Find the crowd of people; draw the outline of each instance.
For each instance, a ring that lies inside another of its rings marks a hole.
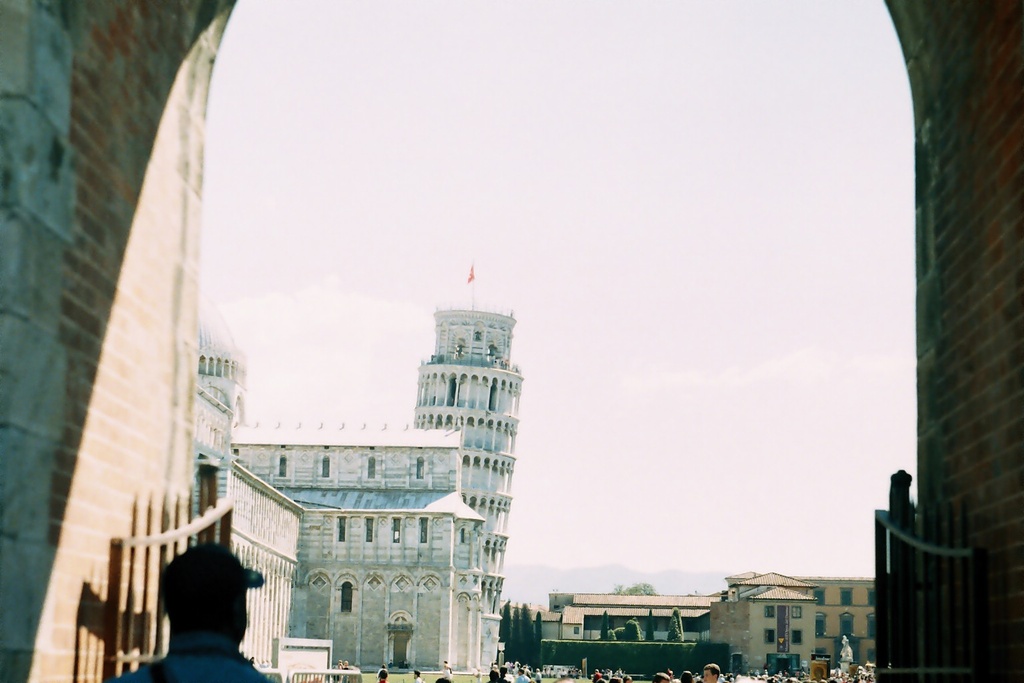
[[[239,653],[239,645],[247,627],[246,594],[248,590],[261,587],[265,581],[259,573],[244,567],[226,547],[212,544],[194,546],[174,559],[164,572],[161,590],[170,624],[170,641],[167,656],[118,679],[127,683],[186,683],[212,681],[227,683],[266,683],[252,660],[247,660]],[[753,671],[745,675],[723,674],[718,664],[709,663],[699,672],[684,671],[677,677],[670,668],[654,675],[651,683],[744,683],[750,681],[764,681],[768,683],[801,683],[812,678],[804,671],[792,676]],[[573,683],[587,675],[578,668],[547,668],[543,670],[515,663],[511,666],[492,665],[488,674],[488,683],[543,683],[545,678],[557,677],[556,683]],[[825,683],[874,683],[873,671],[862,668],[854,671],[832,670]],[[620,670],[594,670],[591,683],[633,683],[633,677]],[[446,660],[435,683],[454,683],[454,673]],[[382,666],[377,675],[377,683],[391,683],[387,666]],[[332,683],[348,683],[348,676],[340,671],[328,677]],[[414,671],[412,683],[424,683],[421,671]],[[349,662],[339,660],[337,670],[349,670]],[[483,671],[476,670],[476,683],[483,683]],[[355,671],[358,681],[362,672]]]
[[[824,678],[814,679],[809,672],[801,671],[791,675],[787,672],[780,674],[770,674],[766,671],[751,670],[745,674],[723,673],[717,664],[710,663],[700,672],[683,671],[677,675],[670,669],[654,674],[651,683],[752,683],[758,681],[769,683],[803,683],[819,679],[824,683],[875,683],[874,671],[861,667],[854,673],[834,669]],[[555,683],[578,683],[579,679],[588,679],[587,674],[578,667],[556,666],[532,667],[515,662],[508,666],[492,665],[487,677],[487,683],[542,683],[546,679],[556,678]],[[597,669],[589,677],[591,683],[634,683],[634,677],[618,669]],[[433,683],[452,683],[454,674],[445,661],[439,676]],[[389,681],[387,667],[382,667],[378,674],[377,683],[398,683],[393,680]],[[412,683],[425,683],[420,670],[412,671],[413,678]],[[485,682],[482,670],[475,670],[472,674],[478,683]],[[339,662],[338,668],[348,668],[348,662]]]

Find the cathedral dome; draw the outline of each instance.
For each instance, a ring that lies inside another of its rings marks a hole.
[[[199,363],[199,372],[201,375],[225,377],[241,381],[245,373],[245,356],[235,343],[229,327],[216,307],[205,296],[200,296],[198,333]]]

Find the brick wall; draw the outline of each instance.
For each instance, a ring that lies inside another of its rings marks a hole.
[[[201,173],[203,108],[211,63],[232,0],[0,0],[0,529],[0,671],[6,681],[69,681],[76,666],[88,681],[97,668],[95,594],[102,594],[107,542],[129,531],[132,503],[159,491],[185,489],[194,346],[195,235]],[[950,501],[968,506],[973,542],[991,550],[993,670],[999,681],[1024,677],[1024,393],[1024,228],[1022,224],[1022,8],[1019,0],[928,3],[888,0],[903,47],[914,95],[917,143],[920,492],[923,503]]]
[[[109,539],[130,533],[133,503],[148,505],[168,492],[187,495],[191,469],[191,406],[194,390],[196,244],[202,152],[202,118],[211,63],[231,3],[194,0],[154,3],[96,0],[0,0],[0,486],[0,520],[0,671],[5,681],[96,680],[101,659],[99,600],[104,593]]]
[[[903,48],[913,92],[916,136],[918,317],[919,499],[926,508],[948,502],[966,510],[971,543],[990,551],[992,666],[994,680],[1020,680],[1024,675],[1024,246],[1024,84],[1022,65],[1022,3],[1018,0],[927,3],[889,0],[888,4]]]

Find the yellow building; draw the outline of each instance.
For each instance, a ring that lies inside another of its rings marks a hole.
[[[875,662],[876,652],[875,597],[874,579],[867,577],[795,577],[815,586],[813,590],[815,619],[815,653],[830,655],[834,665],[838,660],[843,635],[847,636],[853,653],[854,663]]]
[[[875,659],[874,582],[873,578],[787,576],[776,573],[748,572],[726,577],[727,588],[720,601],[711,603],[710,639],[714,642],[724,642],[730,645],[729,669],[734,672],[767,669],[770,674],[805,669],[814,655],[828,655],[834,667],[838,662],[844,634],[850,643],[855,663],[862,664]]]

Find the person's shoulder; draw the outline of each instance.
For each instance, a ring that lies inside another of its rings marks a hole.
[[[152,683],[153,680],[150,674],[148,665],[134,672],[127,673],[114,678],[107,679],[104,683]]]

